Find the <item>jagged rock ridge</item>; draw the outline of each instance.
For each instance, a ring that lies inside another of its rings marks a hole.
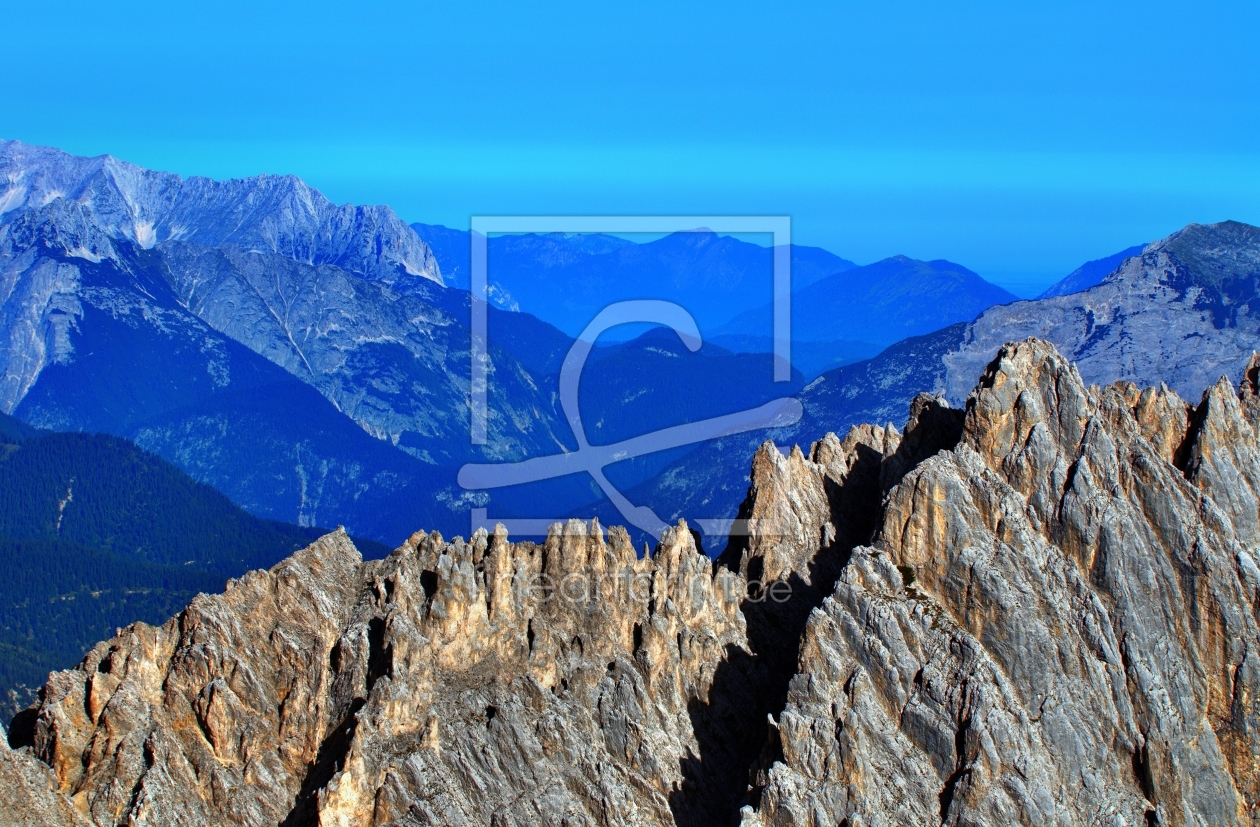
[[[1260,522],[1260,360],[1252,359],[1238,394],[1222,379],[1193,407],[1165,388],[1090,387],[1050,345],[1032,340],[1002,348],[961,411],[925,395],[915,400],[906,430],[863,426],[785,456],[768,444],[753,459],[753,487],[742,513],[754,534],[714,563],[699,553],[684,526],[670,531],[652,556],[638,558],[622,532],[570,522],[540,546],[482,534],[452,543],[420,532],[385,561],[363,563],[343,533],[331,535],[269,571],[252,573],[158,628],[137,625],[98,645],[77,669],[51,676],[40,703],[16,721],[0,765],[0,789],[76,809],[97,824],[569,824],[922,825],[1249,824],[1260,796],[1256,706],[1260,570],[1254,558]]]
[[[439,267],[427,245],[386,206],[335,205],[294,175],[266,175],[220,182],[198,176],[185,179],[175,174],[149,170],[108,156],[87,158],[15,141],[0,141],[0,223],[58,200],[86,207],[93,222],[113,238],[126,239],[145,249],[179,240],[205,246],[229,245],[245,250],[273,253],[311,265],[332,264],[350,272],[391,284],[410,276],[443,283]]]

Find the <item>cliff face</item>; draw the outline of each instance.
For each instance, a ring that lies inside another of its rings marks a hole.
[[[925,395],[915,400],[906,430],[863,426],[785,456],[767,444],[753,459],[753,486],[742,513],[753,535],[710,562],[680,524],[649,557],[638,558],[623,532],[571,521],[538,546],[480,534],[467,542],[418,533],[386,560],[364,564],[344,533],[332,534],[272,569],[235,580],[222,596],[201,596],[160,629],[136,624],[95,648],[78,668],[51,676],[39,704],[16,719],[0,764],[0,787],[106,824],[465,824],[902,825],[1250,824],[1260,793],[1257,728],[1260,493],[1260,364],[1253,360],[1239,393],[1222,380],[1192,407],[1166,389],[1092,388],[1048,344],[1030,341],[1002,348],[961,412]]]
[[[811,617],[780,728],[784,760],[773,768],[759,811],[745,816],[747,824],[795,824],[844,819],[863,824],[1251,824],[1257,801],[1257,624],[1255,362],[1239,399],[1224,379],[1193,409],[1170,392],[1124,385],[1086,389],[1076,371],[1047,346],[1036,342],[1005,347],[972,393],[959,446],[923,462],[889,493],[881,533],[871,545],[855,549],[829,602]]]

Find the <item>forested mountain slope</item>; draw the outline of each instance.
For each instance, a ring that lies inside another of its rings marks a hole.
[[[121,626],[140,620],[157,621],[184,606],[196,593],[220,590],[226,579],[273,563],[319,537],[326,529],[266,521],[248,514],[210,486],[195,481],[165,461],[120,438],[100,434],[39,432],[0,414],[0,642],[0,702],[5,720],[29,699],[30,688],[38,685],[49,671],[73,664],[93,641]],[[360,540],[369,553],[382,554],[385,548]]]

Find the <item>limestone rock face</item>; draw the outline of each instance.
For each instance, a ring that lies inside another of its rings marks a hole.
[[[1222,380],[1192,406],[1166,388],[1092,387],[1048,343],[1030,340],[1002,347],[961,410],[925,393],[914,400],[906,428],[861,426],[785,456],[769,443],[757,452],[739,534],[715,562],[700,554],[685,523],[667,532],[652,555],[639,558],[623,531],[572,521],[538,545],[480,533],[467,542],[418,533],[386,560],[364,563],[344,533],[334,533],[272,569],[233,581],[223,595],[201,597],[161,628],[134,625],[96,647],[77,669],[51,676],[38,704],[16,718],[0,763],[0,795],[50,814],[43,822],[0,812],[0,824],[485,825],[1245,825],[1259,822],[1260,564],[1260,359],[1253,359],[1238,391]]]
[[[1243,404],[1224,380],[1191,409],[1167,389],[1140,391],[1127,384],[1091,389],[1048,344],[1031,341],[1003,348],[970,398],[960,444],[919,464],[889,493],[881,529],[873,544],[855,549],[830,598],[810,619],[780,725],[783,760],[772,768],[758,808],[744,810],[745,824],[1160,824],[1249,824],[1257,805],[1257,681],[1255,434],[1243,412],[1256,387],[1244,386]]]
[[[759,671],[746,641],[743,579],[700,554],[686,529],[670,530],[652,558],[639,559],[623,531],[574,522],[556,530],[544,545],[508,543],[503,534],[450,543],[421,532],[386,560],[364,564],[345,534],[332,534],[268,572],[253,572],[216,597],[201,596],[162,628],[135,625],[94,649],[78,669],[53,676],[38,707],[16,721],[11,740],[29,743],[18,757],[50,765],[62,793],[97,824],[670,824],[678,813],[693,813],[697,823],[718,823],[705,809],[725,794],[724,779],[697,767],[699,756],[721,763],[726,750],[746,766],[750,758],[734,744],[711,741],[717,730],[736,730],[759,688]],[[709,697],[720,679],[723,696]]]
[[[91,822],[78,811],[69,800],[58,791],[54,775],[47,766],[22,754],[11,751],[6,741],[0,738],[0,823],[17,827],[90,827]]]

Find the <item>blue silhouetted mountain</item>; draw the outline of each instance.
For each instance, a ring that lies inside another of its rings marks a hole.
[[[1098,284],[1108,275],[1117,270],[1126,259],[1141,254],[1145,245],[1137,245],[1110,256],[1085,263],[1041,294],[1040,298],[1049,298],[1083,291]]]
[[[1015,296],[962,266],[943,260],[925,262],[899,256],[830,275],[794,292],[792,311],[792,343],[845,343],[836,349],[861,342],[884,346],[908,337],[921,335],[961,321],[970,321],[989,307],[1017,300]],[[717,331],[719,335],[738,335],[771,329],[772,305],[768,303],[736,317]]]
[[[705,231],[674,233],[644,244],[602,234],[533,234],[493,236],[487,240],[488,299],[499,307],[523,311],[544,320],[575,337],[596,314],[611,302],[634,299],[662,299],[679,303],[691,313],[706,336],[740,313],[773,300],[773,250],[754,243]],[[467,288],[470,252],[469,233],[436,225],[412,224],[418,235],[430,245],[449,284]],[[790,261],[795,290],[856,265],[823,249],[792,245]],[[754,335],[771,335],[768,321],[766,328],[743,331]],[[632,329],[615,335],[625,340],[642,331]]]
[[[160,624],[199,591],[220,591],[226,578],[271,565],[318,538],[326,529],[273,522],[250,515],[210,486],[197,482],[167,462],[125,440],[105,434],[41,432],[0,413],[0,564],[5,572],[0,585],[0,714],[6,722],[15,709],[11,691],[20,703],[29,699],[23,687],[38,686],[50,670],[69,668],[97,640],[136,620]],[[360,540],[364,553],[385,554],[386,548]]]
[[[828,341],[803,341],[793,337],[790,350],[791,366],[807,377],[812,377],[841,366],[872,357],[882,350],[881,346],[869,342],[844,340]],[[708,341],[736,353],[745,354],[767,354],[774,352],[774,340],[772,336],[760,336],[727,333],[709,337]]]

